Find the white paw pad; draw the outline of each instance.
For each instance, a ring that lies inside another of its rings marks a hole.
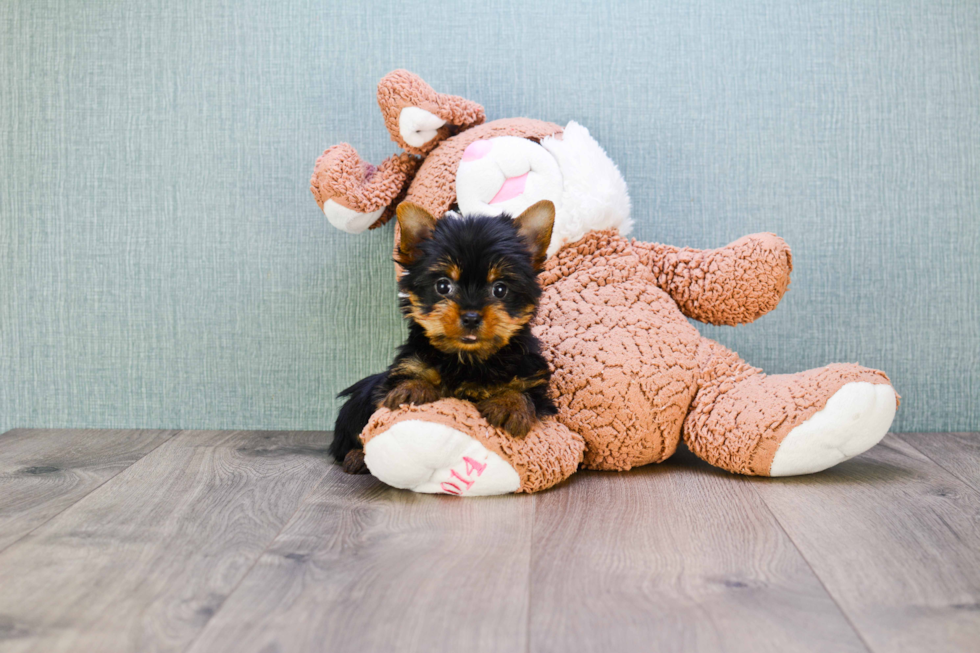
[[[412,147],[421,147],[436,137],[438,129],[444,125],[445,121],[432,113],[418,107],[410,106],[402,109],[399,115],[399,132],[403,140]]]
[[[514,493],[520,486],[520,479],[515,469],[497,455],[466,434],[445,425],[419,420],[406,420],[397,423],[387,430],[368,441],[364,448],[366,465],[374,476],[388,485],[421,493],[450,494],[460,496],[482,496]]]
[[[779,445],[770,468],[770,476],[791,476],[819,472],[865,452],[880,441],[889,430],[896,410],[896,398],[894,390],[890,385],[853,382],[843,386],[830,398],[824,408],[793,429]]]
[[[323,213],[330,223],[335,227],[345,232],[353,234],[360,233],[369,228],[384,212],[384,207],[369,213],[361,213],[341,205],[332,199],[323,203]]]

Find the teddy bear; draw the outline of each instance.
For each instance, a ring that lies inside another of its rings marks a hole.
[[[717,249],[703,250],[630,240],[631,208],[627,186],[618,169],[584,126],[571,122],[564,126],[528,118],[486,121],[482,106],[461,97],[438,93],[415,74],[397,69],[378,83],[378,102],[391,138],[404,150],[376,167],[361,160],[354,148],[345,143],[328,148],[317,160],[310,188],[328,222],[353,234],[385,225],[400,201],[414,202],[436,217],[455,213],[516,216],[541,199],[555,204],[554,230],[540,278],[543,294],[532,328],[553,371],[551,391],[560,410],[520,439],[489,425],[471,403],[455,399],[377,410],[360,436],[369,472],[388,485],[417,492],[472,496],[539,491],[554,486],[581,468],[622,471],[668,459],[681,441],[700,459],[737,475],[784,476],[816,473],[862,453],[880,441],[892,423],[899,399],[886,373],[852,364],[835,364],[794,374],[769,375],[743,361],[738,354],[703,336],[686,318],[717,325],[748,324],[775,308],[788,287],[793,258],[786,243],[773,233],[752,234]]]

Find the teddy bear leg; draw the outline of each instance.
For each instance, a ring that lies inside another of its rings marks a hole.
[[[744,363],[735,353],[707,340],[707,355],[703,357],[702,382],[684,426],[684,439],[694,453],[711,464],[735,473],[764,476],[783,476],[807,474],[821,471],[862,453],[879,442],[889,430],[899,399],[885,373],[852,364],[835,364],[794,374],[768,376]]]
[[[517,438],[489,425],[471,403],[453,399],[444,399],[430,404],[404,406],[395,411],[382,408],[376,412],[362,434],[366,465],[373,475],[388,485],[421,493],[450,494],[460,496],[482,496],[543,490],[563,480],[576,471],[584,449],[583,439],[552,419],[537,424],[524,438]]]

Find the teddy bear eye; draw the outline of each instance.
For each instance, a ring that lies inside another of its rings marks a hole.
[[[441,278],[436,281],[435,285],[435,289],[438,294],[442,296],[448,295],[452,292],[453,288],[453,284],[449,279],[445,278]]]
[[[498,282],[493,285],[492,292],[493,296],[498,299],[503,299],[506,295],[508,291],[507,285],[501,282]]]

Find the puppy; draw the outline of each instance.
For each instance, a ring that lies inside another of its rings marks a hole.
[[[471,401],[489,423],[519,437],[526,435],[538,419],[558,412],[548,393],[550,370],[529,327],[542,292],[536,278],[545,260],[554,222],[555,208],[549,200],[536,203],[515,219],[506,215],[494,217],[448,215],[438,221],[418,205],[403,203],[396,208],[400,237],[395,261],[404,269],[399,282],[400,307],[409,324],[409,334],[390,367],[384,372],[362,379],[339,394],[347,399],[338,416],[330,452],[349,473],[366,473],[359,435],[379,405],[393,410],[404,404],[425,404],[448,396]]]

